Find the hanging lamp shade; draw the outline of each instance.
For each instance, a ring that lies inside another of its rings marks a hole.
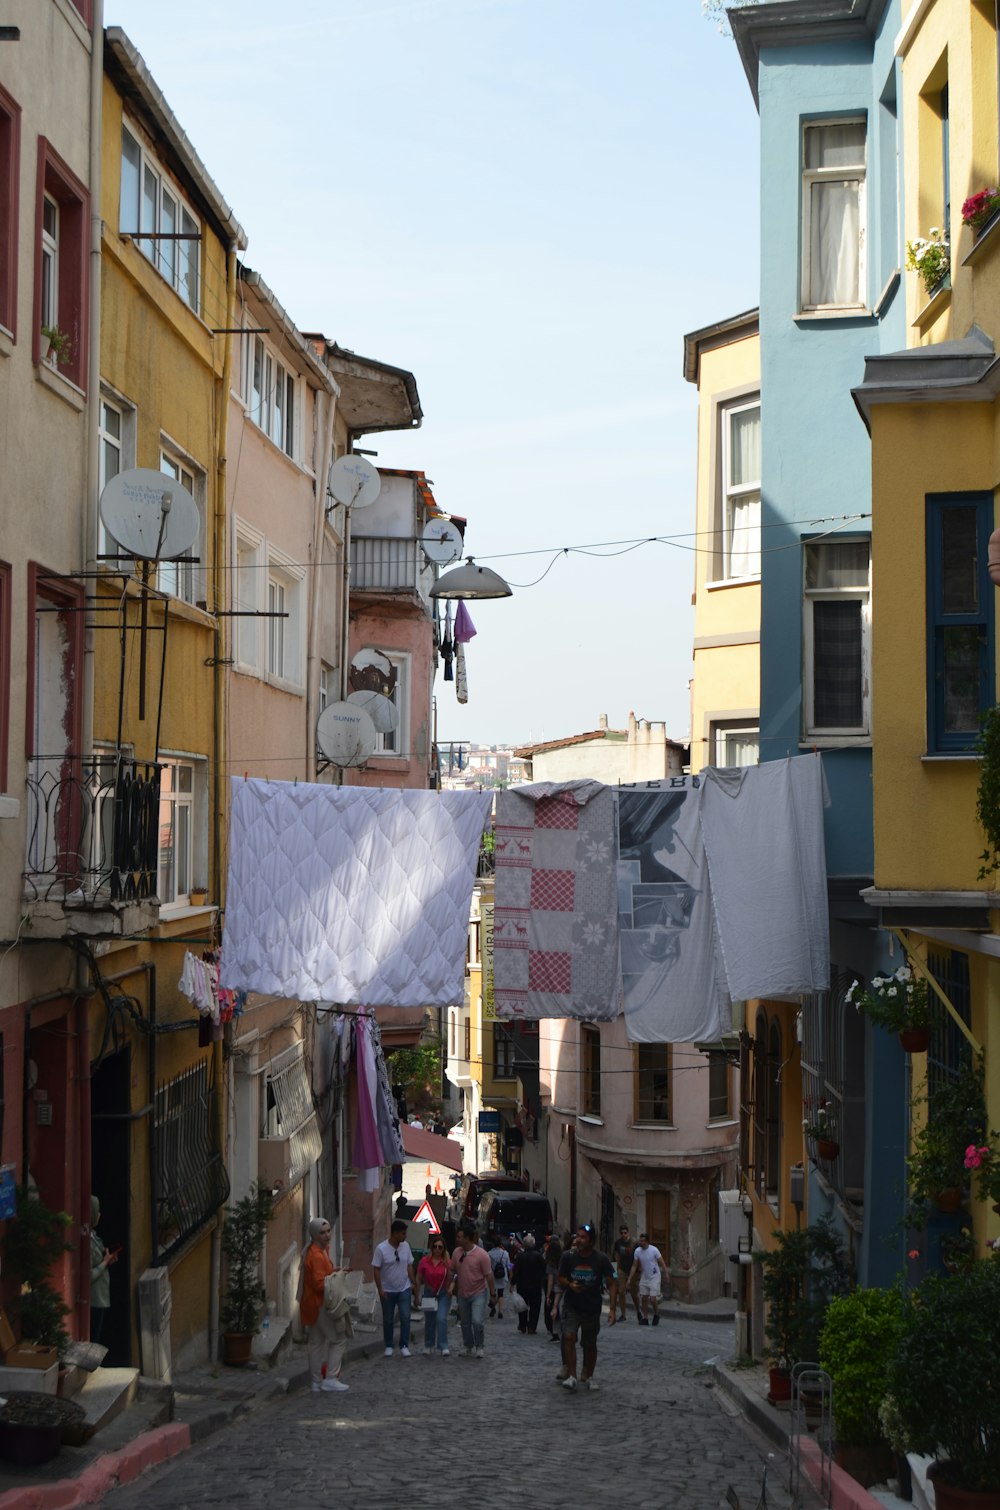
[[[488,568],[477,565],[470,556],[463,564],[452,569],[439,578],[430,589],[431,599],[482,599],[508,597],[512,595],[512,590],[506,581],[497,573]]]

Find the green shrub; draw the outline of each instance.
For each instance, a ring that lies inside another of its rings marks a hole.
[[[833,1407],[838,1445],[874,1447],[885,1440],[878,1413],[888,1390],[887,1375],[889,1362],[900,1334],[901,1296],[897,1290],[858,1289],[849,1294],[833,1298],[826,1311],[820,1341],[819,1362],[833,1380]]]
[[[16,1218],[8,1223],[4,1239],[4,1271],[16,1279],[23,1290],[16,1305],[20,1323],[22,1340],[63,1350],[69,1341],[62,1320],[70,1312],[50,1280],[51,1269],[63,1253],[72,1251],[72,1245],[65,1240],[72,1219],[67,1212],[52,1212],[28,1187],[22,1186],[17,1191]]]

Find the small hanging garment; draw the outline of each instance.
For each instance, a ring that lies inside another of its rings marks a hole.
[[[443,680],[448,681],[454,680],[453,662],[454,646],[452,635],[451,606],[450,600],[446,605],[444,633],[441,643],[441,652],[443,663]]]

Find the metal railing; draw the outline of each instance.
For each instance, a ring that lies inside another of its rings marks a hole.
[[[156,1089],[154,1109],[154,1145],[151,1149],[157,1229],[154,1233],[154,1262],[179,1246],[210,1219],[230,1195],[230,1184],[217,1142],[218,1094],[207,1060],[188,1069]]]
[[[115,903],[155,899],[157,891],[160,766],[110,752],[86,760],[79,756],[37,757],[30,762],[27,780],[27,833],[24,889],[27,900],[55,900],[74,907],[100,908]]]

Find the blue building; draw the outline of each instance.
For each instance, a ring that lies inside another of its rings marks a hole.
[[[888,965],[888,935],[878,932],[860,892],[872,884],[871,692],[870,445],[850,392],[863,378],[866,356],[906,346],[899,205],[902,186],[894,40],[900,24],[900,0],[778,0],[729,15],[761,121],[761,481],[760,504],[761,655],[760,748],[762,761],[817,751],[822,755],[831,799],[826,827],[832,967],[831,990],[797,1004],[763,1002],[751,1014],[746,1064],[751,1104],[747,1142],[758,1235],[766,1247],[772,1228],[794,1226],[804,1206],[810,1222],[829,1213],[843,1230],[863,1284],[889,1284],[902,1267],[903,1154],[906,1123],[905,1064],[898,1045],[872,1030],[844,999],[849,984]],[[794,1125],[789,1080],[801,1068],[803,1120],[825,1119],[840,1152],[821,1159],[815,1137]],[[794,1166],[801,1158],[808,1183],[803,1201]]]

